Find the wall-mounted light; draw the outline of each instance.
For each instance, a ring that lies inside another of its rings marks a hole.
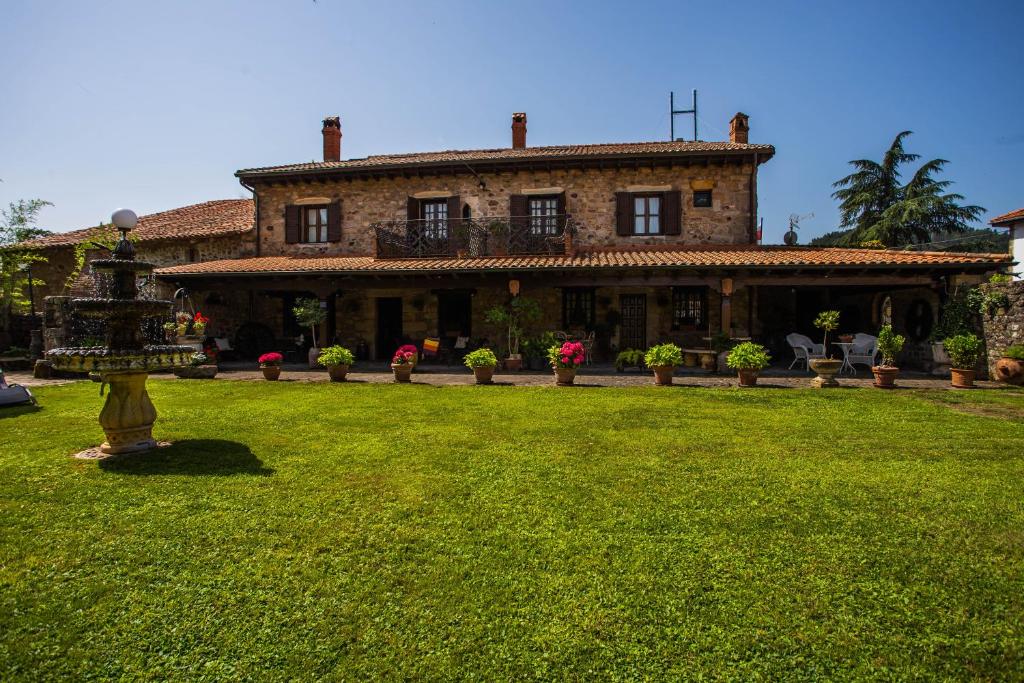
[[[510,279],[508,285],[509,291],[512,296],[518,296],[520,291],[520,281],[517,279]]]

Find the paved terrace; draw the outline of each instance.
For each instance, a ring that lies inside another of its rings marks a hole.
[[[576,387],[614,387],[653,386],[653,374],[648,371],[629,370],[621,373],[608,364],[581,368],[576,379]],[[413,375],[413,383],[438,386],[474,384],[473,373],[463,366],[421,365]],[[719,374],[680,368],[674,380],[676,386],[710,387],[735,387],[738,382],[734,375]],[[808,387],[813,373],[771,367],[760,375],[759,386],[781,388]],[[493,383],[508,386],[553,386],[552,373],[542,371],[496,372]],[[393,383],[393,374],[388,366],[380,363],[361,362],[349,372],[349,382]],[[264,381],[261,371],[252,363],[227,362],[220,365],[221,369],[214,381]],[[907,371],[898,378],[899,389],[951,389],[949,379]],[[279,382],[326,382],[330,379],[324,369],[312,370],[301,364],[285,364]],[[59,378],[42,380],[33,378],[29,371],[9,371],[5,374],[9,382],[32,386],[56,385],[88,380]],[[842,386],[863,388],[871,386],[873,379],[869,372],[862,370],[855,376],[844,374],[839,379]],[[157,380],[188,381],[200,382],[209,380],[181,380],[168,373],[157,373],[150,376]],[[1007,388],[1004,384],[987,381],[977,381],[978,388]]]

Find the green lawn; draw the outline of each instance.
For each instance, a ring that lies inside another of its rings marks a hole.
[[[462,387],[153,381],[150,390],[161,414],[156,437],[178,442],[156,454],[100,464],[67,458],[98,441],[98,387],[87,383],[38,390],[43,409],[0,411],[0,680],[112,678],[139,679],[628,679],[1021,679],[1024,671],[1024,392],[962,392]]]

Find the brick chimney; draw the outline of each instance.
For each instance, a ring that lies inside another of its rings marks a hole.
[[[330,161],[340,161],[341,157],[341,142],[342,134],[341,130],[340,117],[336,116],[324,118],[322,131],[323,137],[323,159],[325,162]]]
[[[749,117],[741,111],[734,115],[730,122],[730,143],[736,143],[747,144],[749,132]]]
[[[513,113],[512,118],[512,149],[524,149],[526,146],[527,118],[526,113]]]

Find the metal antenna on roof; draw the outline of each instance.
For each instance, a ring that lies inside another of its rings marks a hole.
[[[693,88],[692,95],[692,108],[687,110],[676,110],[674,103],[674,92],[670,90],[670,141],[676,141],[674,130],[674,123],[676,115],[685,114],[693,114],[693,137],[694,141],[698,140],[697,90]],[[684,138],[678,138],[681,140]]]

